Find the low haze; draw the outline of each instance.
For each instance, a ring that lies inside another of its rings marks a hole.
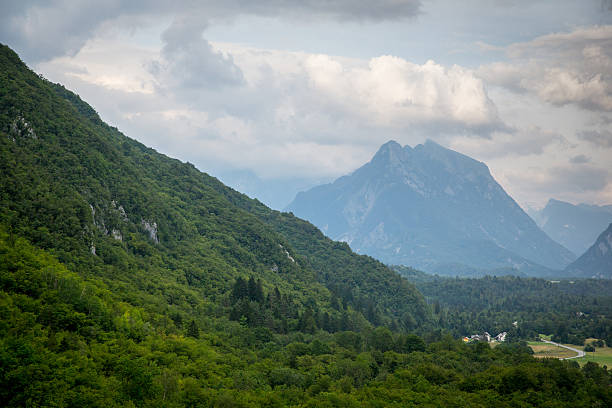
[[[392,139],[411,146],[429,139],[487,163],[496,179],[523,207],[542,207],[551,197],[575,203],[608,204],[612,201],[612,1],[470,1],[464,2],[413,0],[392,1],[224,2],[83,2],[47,1],[4,2],[0,7],[0,38],[19,53],[31,68],[79,93],[109,122],[131,137],[172,156],[194,163],[198,168],[216,176],[247,174],[273,186],[294,186],[297,190],[347,174],[367,162],[382,143]],[[276,208],[291,200],[284,196],[275,203]]]

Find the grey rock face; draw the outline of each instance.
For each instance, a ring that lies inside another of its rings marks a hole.
[[[111,235],[115,240],[122,241],[123,241],[123,237],[120,230],[114,229],[111,231]]]
[[[330,184],[319,186],[297,195],[287,210],[314,223],[331,238],[346,241],[353,249],[377,258],[387,263],[408,265],[423,269],[440,271],[440,265],[458,264],[487,269],[511,267],[532,274],[540,274],[563,268],[575,258],[572,253],[548,237],[492,177],[487,166],[483,163],[429,141],[413,148],[390,141],[382,146],[369,163]]]
[[[159,243],[158,235],[157,233],[158,227],[156,222],[150,222],[143,219],[142,218],[141,224],[144,229],[148,232],[150,239],[154,241],[155,243]]]
[[[13,141],[20,137],[26,137],[34,139],[38,138],[31,124],[25,120],[25,118],[19,114],[11,124],[10,126],[9,133],[11,136]]]

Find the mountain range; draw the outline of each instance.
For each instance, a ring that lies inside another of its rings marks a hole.
[[[550,199],[547,204],[543,209],[529,211],[532,217],[541,228],[545,232],[553,239],[572,251],[577,255],[581,255],[594,243],[598,236],[612,220],[612,205],[601,206],[585,204],[580,204],[576,205],[566,202],[554,199]]]
[[[468,274],[499,271],[539,275],[546,275],[562,269],[575,259],[575,255],[548,237],[494,179],[485,164],[429,141],[413,148],[390,141],[382,146],[369,162],[349,175],[341,177],[332,183],[319,186],[298,194],[287,210],[312,222],[333,239],[345,241],[357,252],[370,255],[388,264],[402,264],[441,274]]]

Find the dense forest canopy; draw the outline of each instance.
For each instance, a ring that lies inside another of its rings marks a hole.
[[[592,337],[605,340],[608,344],[612,344],[612,280],[587,279],[575,280],[551,280],[510,276],[474,278],[452,278],[426,274],[411,268],[396,266],[396,270],[416,285],[431,306],[438,325],[448,330],[456,336],[462,336],[487,331],[495,334],[506,331],[513,337],[523,339],[535,339],[540,334],[551,334],[557,342],[582,345],[586,338]]]

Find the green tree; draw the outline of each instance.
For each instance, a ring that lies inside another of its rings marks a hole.
[[[197,324],[194,319],[192,319],[189,324],[187,330],[187,336],[197,339],[199,338],[199,329]]]

